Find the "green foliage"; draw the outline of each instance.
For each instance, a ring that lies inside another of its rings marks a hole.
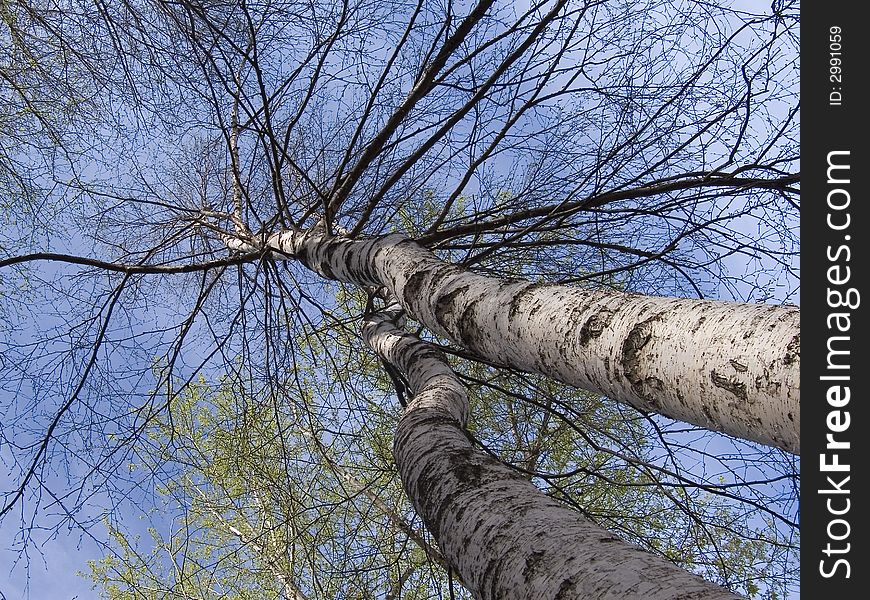
[[[392,432],[398,415],[397,407],[366,411],[363,418],[352,409],[324,411],[317,394],[322,384],[314,368],[300,368],[303,386],[284,396],[246,394],[252,383],[226,377],[214,385],[203,379],[185,388],[172,404],[169,415],[151,428],[135,468],[159,473],[164,506],[154,528],[146,540],[126,537],[119,525],[110,525],[117,552],[91,565],[91,577],[107,598],[294,598],[388,598],[433,598],[446,595],[448,580],[433,543],[422,527],[400,485],[391,457]],[[740,507],[704,490],[680,487],[663,471],[656,468],[657,439],[649,421],[602,398],[545,380],[458,360],[453,363],[468,385],[471,405],[471,431],[487,450],[520,469],[547,493],[568,503],[622,536],[689,569],[753,597],[772,597],[779,590],[775,581],[755,580],[765,569],[776,573],[775,525],[753,529]],[[391,384],[369,352],[361,351],[354,361],[359,394],[391,403]]]
[[[202,380],[186,388],[172,406],[171,421],[162,421],[149,431],[147,446],[141,446],[139,467],[166,473],[159,491],[165,500],[165,510],[156,515],[167,533],[151,532],[148,551],[139,551],[142,540],[126,538],[118,526],[109,525],[118,552],[91,564],[91,577],[107,598],[316,598],[371,598],[388,596],[402,579],[402,598],[429,598],[431,590],[447,585],[443,569],[426,558],[432,547],[422,547],[407,534],[410,530],[422,540],[429,538],[415,521],[389,461],[389,425],[386,421],[369,424],[370,437],[350,441],[310,422],[313,398],[243,398],[236,382],[226,379],[212,387]]]

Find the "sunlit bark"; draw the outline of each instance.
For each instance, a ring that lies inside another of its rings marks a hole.
[[[796,307],[655,297],[483,276],[445,262],[400,234],[358,242],[317,233],[287,231],[268,238],[268,248],[298,259],[327,278],[387,288],[411,316],[437,334],[491,362],[538,373],[595,392],[642,409],[799,454],[799,388],[800,344],[799,311]],[[256,249],[253,245],[236,241],[235,249]]]

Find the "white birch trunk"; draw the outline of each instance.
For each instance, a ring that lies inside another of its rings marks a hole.
[[[413,396],[398,426],[393,450],[405,488],[443,554],[476,598],[505,600],[568,599],[720,600],[737,598],[732,593],[691,574],[659,557],[626,543],[537,490],[526,478],[474,447],[464,431],[467,400],[464,389],[438,350],[399,330],[382,315],[367,320],[362,331],[367,344],[407,375]]]
[[[285,231],[266,240],[269,249],[294,257],[324,276],[365,286],[385,286],[413,318],[439,335],[493,363],[535,372],[639,408],[799,454],[799,397],[800,345],[799,310],[794,307],[656,297],[489,277],[472,273],[438,259],[435,255],[400,234],[359,241],[328,237],[316,230],[303,232]]]

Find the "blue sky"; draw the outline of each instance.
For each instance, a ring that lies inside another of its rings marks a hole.
[[[18,553],[11,549],[9,543],[18,533],[16,523],[10,519],[0,524],[0,539],[4,540],[3,548],[0,552],[0,563],[2,570],[0,577],[0,591],[7,600],[65,600],[97,598],[98,594],[87,580],[76,575],[77,571],[87,572],[87,560],[99,557],[100,553],[96,544],[88,538],[82,538],[79,532],[65,532],[33,546],[30,559],[30,569],[25,569],[21,563],[15,564],[19,558]]]

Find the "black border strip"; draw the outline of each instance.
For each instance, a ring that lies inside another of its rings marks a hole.
[[[867,522],[870,449],[870,420],[867,409],[868,353],[862,351],[867,339],[866,315],[870,301],[866,283],[870,226],[866,211],[867,147],[870,141],[861,135],[870,123],[867,84],[867,22],[858,15],[862,2],[806,2],[801,9],[801,198],[801,277],[802,379],[801,594],[808,598],[824,597],[839,600],[865,598],[870,580]]]

